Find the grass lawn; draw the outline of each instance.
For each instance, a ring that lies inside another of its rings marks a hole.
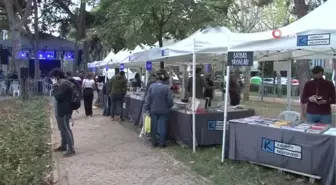
[[[18,100],[0,100],[0,153],[2,157],[0,159],[0,185],[26,185],[30,184],[35,185],[44,185],[51,184],[52,177],[51,173],[52,167],[51,155],[49,143],[50,139],[49,105],[47,99],[43,97],[37,97],[25,102]]]
[[[308,179],[303,177],[294,175],[287,173],[282,173],[276,170],[244,162],[235,162],[227,159],[222,165],[221,160],[221,146],[201,148],[194,154],[191,149],[182,147],[177,145],[167,147],[168,152],[172,154],[176,159],[181,161],[188,166],[194,171],[212,181],[214,185],[304,185],[309,184]],[[256,114],[268,117],[277,117],[281,111],[285,110],[286,106],[285,104],[272,103],[252,101],[244,102],[242,104],[252,107],[256,110]],[[299,106],[293,106],[293,110],[298,111],[300,110]]]

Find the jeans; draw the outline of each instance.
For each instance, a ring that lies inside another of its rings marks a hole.
[[[104,110],[103,115],[106,116],[110,115],[110,99],[109,95],[103,95],[104,97]]]
[[[111,117],[114,118],[115,113],[117,104],[120,108],[120,115],[119,115],[121,120],[123,120],[123,106],[124,98],[124,94],[120,93],[113,93],[111,96]]]
[[[73,135],[72,131],[70,127],[70,115],[66,115],[64,116],[57,116],[56,118],[61,137],[61,147],[63,148],[67,148],[68,151],[72,151],[74,150],[73,145],[74,147],[74,142]]]
[[[332,120],[332,116],[330,115],[326,115],[312,114],[308,114],[307,112],[306,118],[308,123],[318,123],[331,124]]]
[[[159,142],[160,145],[166,145],[167,127],[167,123],[168,115],[166,114],[152,114],[150,115],[151,119],[151,132],[152,144],[155,145],[157,144],[157,132],[159,128],[160,141]]]

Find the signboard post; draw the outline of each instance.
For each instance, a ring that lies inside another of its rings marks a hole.
[[[146,69],[147,71],[151,71],[152,69],[152,62],[151,61],[147,61],[146,64]]]
[[[225,98],[224,103],[224,111],[223,128],[222,147],[222,151],[221,162],[224,162],[225,154],[225,150],[226,146],[225,144],[226,140],[227,116],[228,109],[227,111],[228,97],[228,93],[230,77],[230,66],[234,66],[238,67],[243,66],[253,66],[253,52],[247,51],[243,52],[228,52],[227,66],[226,75],[227,76],[226,78],[224,74],[224,82],[226,82],[225,86],[226,88]]]
[[[125,64],[121,63],[119,69],[120,71],[124,71],[124,65]]]
[[[297,46],[305,47],[310,46],[317,46],[326,45],[330,45],[330,41],[331,35],[330,33],[326,33],[322,34],[316,34],[302,35],[298,35],[297,38]]]

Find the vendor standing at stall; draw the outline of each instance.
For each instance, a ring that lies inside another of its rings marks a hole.
[[[231,73],[229,80],[229,89],[230,101],[230,105],[232,106],[236,106],[240,104],[241,98],[241,86],[238,79],[236,75],[232,74]]]
[[[209,98],[208,103],[209,108],[211,106],[211,102],[213,98],[213,89],[205,89],[204,94],[204,98]],[[212,79],[212,74],[209,73],[206,78],[206,82],[210,87],[214,87],[214,83]]]
[[[196,69],[196,80],[195,78],[196,84],[196,89],[195,98],[200,99],[204,99],[204,95],[203,88],[205,89],[212,90],[215,88],[210,86],[209,86],[204,78],[201,76],[202,72],[202,68],[198,67]],[[190,77],[188,80],[187,92],[188,91],[190,98],[192,95],[192,89],[193,77]]]
[[[308,123],[318,123],[331,124],[332,120],[331,111],[331,105],[336,103],[335,95],[336,96],[335,88],[334,84],[330,81],[323,79],[324,69],[320,66],[315,66],[312,70],[313,80],[307,82],[304,87],[301,98],[302,110],[303,117],[305,117]]]

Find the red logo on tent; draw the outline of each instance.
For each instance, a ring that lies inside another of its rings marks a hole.
[[[273,30],[272,33],[273,38],[278,39],[282,36],[282,34],[281,30],[275,29],[277,30]]]

